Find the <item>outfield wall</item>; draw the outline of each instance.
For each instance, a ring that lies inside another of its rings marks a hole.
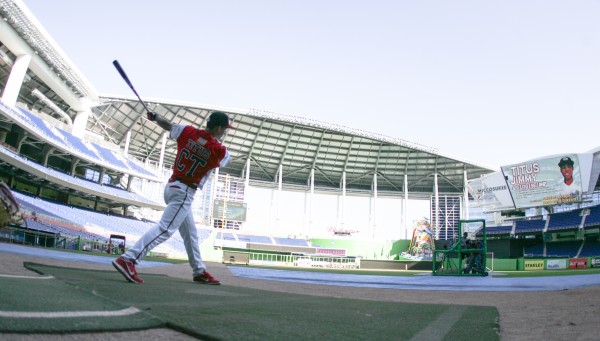
[[[395,241],[385,240],[363,240],[349,239],[327,238],[315,238],[309,240],[311,244],[324,248],[342,249],[346,250],[346,255],[351,256],[360,257],[364,260],[391,260],[398,259],[398,256],[404,251],[408,250],[410,244],[410,240],[399,240]]]

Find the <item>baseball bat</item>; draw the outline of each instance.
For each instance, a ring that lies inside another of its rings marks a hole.
[[[124,70],[121,66],[118,60],[113,60],[113,64],[123,79],[131,89],[134,93],[147,112],[151,112],[151,111],[142,100],[132,84]]]

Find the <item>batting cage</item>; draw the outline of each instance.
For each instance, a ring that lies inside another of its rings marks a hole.
[[[432,275],[469,276],[488,276],[486,260],[487,248],[486,226],[484,220],[460,220],[458,228],[458,239],[453,242],[450,247],[447,246],[443,249],[435,249],[432,264]]]

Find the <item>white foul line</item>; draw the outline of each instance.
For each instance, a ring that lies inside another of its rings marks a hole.
[[[431,341],[444,340],[448,333],[465,312],[467,308],[464,306],[451,306],[439,315],[436,320],[435,320],[410,339],[410,341],[419,341],[424,340]]]
[[[0,274],[0,277],[13,278],[18,278],[37,279],[51,279],[55,277],[49,275],[43,276],[32,276],[16,275]]]
[[[76,311],[54,312],[29,312],[7,311],[0,311],[0,317],[9,318],[60,318],[83,317],[108,317],[132,315],[141,311],[134,307],[130,307],[121,310],[113,311]]]

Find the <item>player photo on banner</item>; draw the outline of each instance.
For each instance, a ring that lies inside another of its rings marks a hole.
[[[546,158],[533,160],[517,164],[500,167],[505,178],[507,187],[511,194],[516,208],[525,208],[573,203],[581,200],[582,187],[580,166],[577,154],[567,154]]]

